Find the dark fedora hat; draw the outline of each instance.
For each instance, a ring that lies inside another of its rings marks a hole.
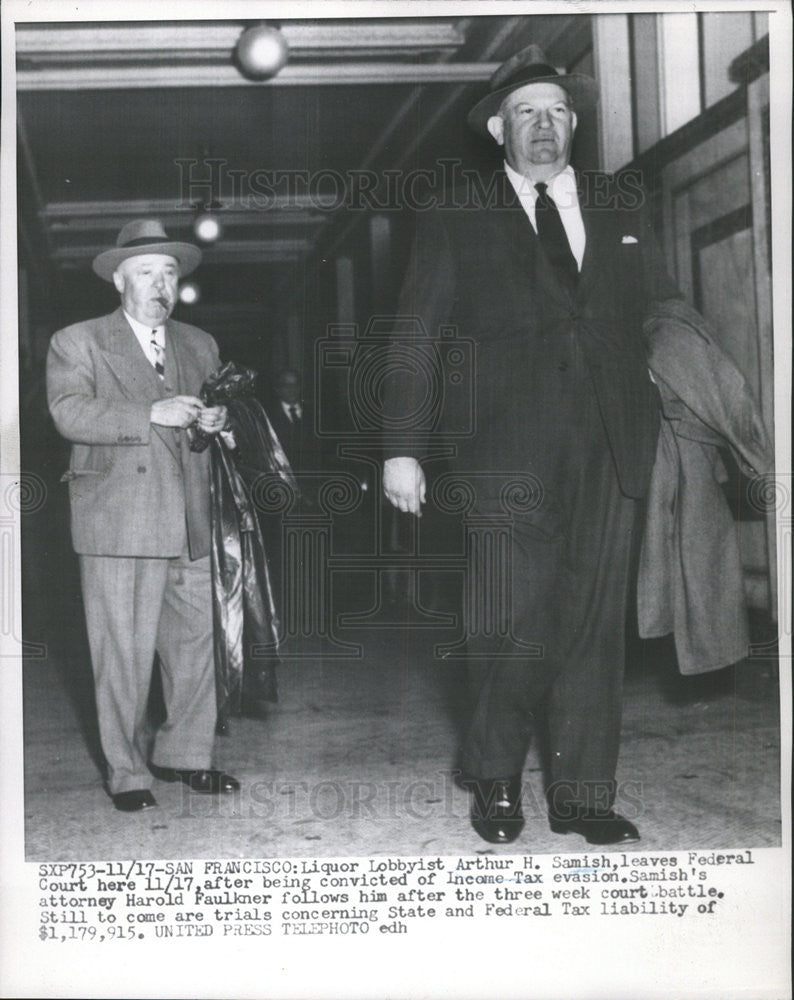
[[[96,274],[107,281],[111,281],[114,272],[123,261],[131,257],[146,254],[161,254],[174,257],[179,263],[181,277],[196,269],[202,257],[201,250],[193,244],[174,241],[167,236],[161,222],[155,219],[140,219],[129,222],[121,229],[114,248],[101,252],[94,260],[92,266]]]
[[[598,85],[593,78],[583,74],[567,74],[558,72],[548,61],[542,49],[534,43],[509,58],[493,74],[490,81],[490,93],[474,106],[467,117],[468,124],[479,133],[487,135],[487,120],[498,112],[504,98],[514,90],[532,83],[554,83],[563,88],[569,95],[574,110],[580,111],[593,106],[598,101]]]

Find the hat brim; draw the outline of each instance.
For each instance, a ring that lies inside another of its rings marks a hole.
[[[593,107],[598,102],[599,90],[597,82],[591,77],[581,74],[551,74],[530,80],[513,83],[488,94],[473,107],[466,118],[469,126],[482,135],[488,135],[487,123],[490,118],[498,113],[500,106],[507,95],[514,91],[536,83],[555,83],[569,94],[574,111],[579,112]]]
[[[173,257],[178,260],[180,271],[180,278],[192,272],[198,265],[203,257],[200,249],[192,244],[180,242],[157,242],[150,244],[145,244],[133,247],[113,248],[99,254],[92,263],[93,270],[103,280],[112,281],[113,274],[124,260],[137,256],[148,254],[159,254]]]

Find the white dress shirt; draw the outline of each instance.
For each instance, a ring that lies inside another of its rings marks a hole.
[[[144,324],[135,319],[124,310],[122,310],[148,360],[154,366],[156,359],[154,351],[151,344],[152,336],[152,332],[156,331],[155,338],[160,347],[165,351],[165,328],[162,324],[156,327]]]
[[[572,167],[568,166],[561,172],[547,182],[547,193],[556,205],[574,257],[580,272],[584,255],[586,241],[584,225],[578,198],[575,175]],[[536,204],[538,193],[532,180],[517,172],[505,161],[505,171],[533,228],[537,234],[536,215]]]
[[[295,417],[298,421],[302,419],[302,407],[301,403],[291,404],[281,400],[281,406],[286,417],[291,423],[295,422],[290,411],[293,407],[295,412]]]

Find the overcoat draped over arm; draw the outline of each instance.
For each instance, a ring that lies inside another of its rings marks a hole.
[[[201,391],[202,400],[209,406],[226,405],[231,438],[217,435],[209,439],[196,429],[192,446],[196,451],[210,446],[213,596],[216,678],[219,726],[224,729],[230,715],[262,716],[265,701],[277,701],[276,674],[279,625],[265,546],[256,508],[257,491],[266,478],[274,475],[294,490],[296,482],[281,446],[254,391],[256,372],[229,362],[206,381]]]
[[[720,347],[701,315],[682,301],[655,302],[644,325],[649,364],[662,398],[663,418],[648,498],[648,508],[638,581],[638,620],[640,636],[647,638],[673,633],[680,671],[684,674],[701,673],[730,665],[748,655],[749,634],[736,527],[721,485],[728,479],[719,449],[728,448],[743,473],[750,477],[773,470],[772,447],[751,388],[733,361]]]

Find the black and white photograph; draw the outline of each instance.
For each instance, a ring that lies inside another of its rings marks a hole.
[[[2,373],[3,741],[1,996],[502,997],[790,997],[791,499],[790,429],[791,9],[788,3],[601,4],[374,3],[3,4]]]

